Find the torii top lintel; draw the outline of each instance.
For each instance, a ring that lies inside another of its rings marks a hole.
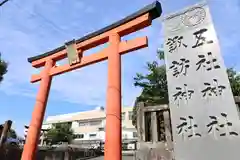
[[[76,48],[79,53],[89,49],[105,43],[109,41],[109,36],[114,33],[117,33],[120,37],[131,33],[151,25],[152,20],[161,16],[162,10],[161,5],[157,0],[155,2],[130,15],[125,18],[97,31],[89,34],[75,41],[76,43]],[[28,58],[28,62],[32,63],[32,67],[38,68],[44,66],[46,61],[49,59],[51,59],[56,62],[57,61],[63,59],[67,57],[66,49],[64,45],[60,47],[53,50],[40,55]],[[52,69],[50,74],[51,76],[56,75],[84,66],[98,62],[107,59],[107,57],[105,54],[106,51],[103,51],[97,54],[82,57],[81,64],[77,64],[73,67],[69,67],[69,64],[57,67],[59,69]],[[141,37],[125,42],[121,42],[119,48],[121,54],[134,50],[142,48],[147,46],[147,37]],[[31,82],[35,82],[41,80],[41,74],[37,75],[33,75],[31,81]]]

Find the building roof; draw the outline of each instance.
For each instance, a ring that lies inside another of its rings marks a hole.
[[[93,110],[81,112],[72,113],[59,115],[53,116],[51,116],[47,117],[47,118],[44,124],[55,123],[67,122],[79,120],[94,119],[104,118],[105,116],[105,111],[100,109],[97,109]]]
[[[28,125],[24,125],[25,130],[26,129],[29,129],[29,126]],[[49,129],[43,129],[42,127],[41,131],[49,131]]]
[[[133,107],[122,107],[122,112],[125,111],[132,111]]]
[[[73,117],[74,120],[79,120],[94,119],[105,118],[106,116],[104,109],[103,111],[101,110],[93,110],[91,111],[83,112],[79,114],[77,114],[74,116]]]
[[[88,111],[80,112],[65,114],[60,115],[52,116],[47,117],[46,122],[45,120],[44,124],[58,123],[65,122],[77,121],[93,119],[101,119],[106,117],[106,114],[104,108],[98,107],[96,109]],[[133,110],[132,109],[132,107],[122,107],[122,111],[124,112]]]
[[[77,40],[76,39],[76,43],[80,43],[94,37],[99,35],[110,30],[111,30],[136,18],[147,13],[149,13],[152,20],[159,17],[161,15],[162,11],[161,4],[157,1],[156,1],[149,5],[148,5],[140,10],[123,19],[112,24],[106,27],[94,32],[87,35]],[[49,56],[54,54],[57,52],[61,51],[65,49],[65,46],[62,46],[53,50],[36,56],[28,58],[28,62],[30,62],[30,63],[36,60]]]

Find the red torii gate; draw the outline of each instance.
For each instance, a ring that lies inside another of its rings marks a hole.
[[[105,160],[121,160],[122,156],[121,149],[121,77],[121,55],[147,46],[148,44],[147,37],[142,37],[127,41],[120,41],[121,37],[144,28],[151,25],[152,20],[160,16],[162,12],[161,5],[158,1],[156,1],[133,14],[117,22],[98,31],[94,32],[75,41],[76,40],[71,41],[60,47],[54,50],[34,57],[28,58],[28,61],[36,68],[45,67],[39,74],[32,75],[31,82],[35,82],[40,81],[40,87],[37,95],[36,102],[32,116],[32,118],[28,132],[26,141],[22,155],[22,160],[34,160],[36,154],[40,131],[44,117],[48,96],[51,84],[52,77],[82,67],[89,65],[108,59],[108,81],[107,94],[106,117],[106,127],[105,150]],[[106,43],[109,42],[109,46],[101,51],[87,56],[83,56],[83,52],[99,45]],[[69,60],[69,64],[58,66],[56,66],[56,62],[67,57]]]

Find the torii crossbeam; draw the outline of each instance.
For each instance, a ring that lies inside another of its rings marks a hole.
[[[133,14],[117,22],[98,31],[94,32],[75,41],[71,41],[60,47],[54,50],[34,57],[28,58],[28,61],[36,68],[45,67],[39,74],[32,75],[31,82],[35,82],[40,81],[40,87],[37,95],[36,102],[32,116],[32,118],[28,132],[26,141],[22,155],[22,160],[35,160],[39,137],[40,132],[45,112],[47,101],[52,79],[53,76],[61,74],[89,65],[105,60],[108,60],[108,83],[107,88],[106,123],[105,148],[105,160],[121,160],[121,117],[121,55],[147,46],[148,44],[147,37],[142,37],[127,41],[120,41],[121,37],[137,31],[151,25],[152,20],[160,16],[162,12],[161,5],[158,1],[156,1]],[[93,48],[109,41],[109,46],[99,52],[84,57],[84,51]],[[57,61],[67,58],[69,59],[69,64],[59,66],[55,66]]]

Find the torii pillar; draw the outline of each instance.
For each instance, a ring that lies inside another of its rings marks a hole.
[[[162,11],[160,3],[156,1],[135,13],[117,22],[98,31],[92,33],[75,41],[76,40],[71,41],[60,47],[54,50],[41,55],[29,58],[28,61],[36,68],[44,67],[40,74],[32,75],[31,82],[35,82],[40,81],[40,87],[37,95],[36,102],[32,116],[32,118],[28,132],[26,141],[22,155],[22,160],[35,160],[39,137],[44,116],[49,92],[50,91],[51,81],[53,76],[61,74],[89,65],[105,60],[108,60],[108,78],[107,95],[106,118],[105,158],[105,160],[122,160],[121,147],[121,91],[121,55],[147,46],[147,37],[142,37],[127,41],[121,41],[121,37],[139,30],[151,25],[152,20],[160,16]],[[88,56],[83,56],[84,52],[85,51],[107,42],[109,42],[109,46],[97,53],[92,54]],[[57,61],[64,59],[68,56],[69,64],[58,66],[55,65]]]

